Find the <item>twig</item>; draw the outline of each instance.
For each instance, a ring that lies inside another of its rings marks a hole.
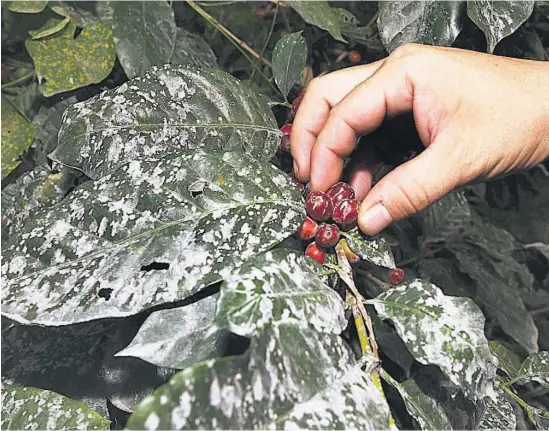
[[[548,306],[538,309],[532,310],[529,312],[532,316],[536,316],[535,315],[549,312],[549,306]]]
[[[187,3],[208,21],[216,26],[219,30],[245,50],[254,57],[262,62],[267,66],[271,67],[271,63],[259,54],[254,50],[245,42],[240,39],[234,34],[224,26],[220,23],[212,16],[206,12],[206,11],[196,4],[194,0],[187,0]]]
[[[1,85],[1,89],[7,88],[18,85],[19,84],[34,76],[34,71],[31,71],[23,76],[14,80]]]
[[[357,306],[361,313],[368,331],[370,344],[371,344],[372,354],[376,359],[379,358],[378,351],[378,346],[374,336],[372,321],[367,312],[364,305],[365,300],[356,287],[353,279],[351,266],[346,257],[345,252],[340,242],[336,246],[336,254],[339,266],[336,269],[340,277],[347,285],[356,299]]]
[[[376,21],[379,15],[379,10],[378,10],[369,21],[366,25],[365,27],[368,28],[370,28]]]
[[[396,263],[396,266],[400,268],[409,264],[412,263],[419,261],[425,257],[426,256],[415,256],[415,257],[404,259],[403,260]]]
[[[275,9],[270,29],[266,38],[263,46],[259,55],[262,57],[267,47],[273,32],[277,17],[279,8],[279,4],[277,2]],[[255,73],[256,69],[254,68],[250,77],[250,81],[252,79]]]

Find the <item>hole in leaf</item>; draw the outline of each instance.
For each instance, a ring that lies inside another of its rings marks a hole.
[[[150,272],[148,271],[161,270],[165,270],[169,269],[169,263],[161,262],[153,262],[149,264],[141,266],[141,271]]]
[[[97,295],[101,298],[104,298],[107,302],[110,298],[113,290],[112,288],[103,288],[101,289],[100,289]]]
[[[203,194],[204,193],[204,189],[207,183],[203,180],[198,180],[188,186],[188,190],[192,198],[196,198]]]

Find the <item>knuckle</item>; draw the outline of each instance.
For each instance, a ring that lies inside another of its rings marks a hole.
[[[305,94],[307,95],[307,93],[312,94],[310,93],[315,93],[321,90],[323,85],[322,81],[322,77],[316,77],[311,80],[307,86],[307,90]]]
[[[400,46],[395,49],[390,55],[394,59],[400,59],[405,58],[416,55],[422,50],[422,45],[414,43],[407,43]]]

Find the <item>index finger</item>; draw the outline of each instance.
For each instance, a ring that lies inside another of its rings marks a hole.
[[[319,134],[330,114],[330,110],[358,85],[373,74],[383,63],[385,59],[370,64],[344,69],[314,79],[309,85],[295,117],[290,137],[291,143],[291,151],[294,162],[294,174],[298,180],[305,183],[309,180],[311,151]]]
[[[368,79],[355,88],[347,95],[331,110],[322,130],[315,141],[311,154],[310,190],[326,190],[332,185],[339,180],[343,170],[343,159],[349,156],[355,148],[358,136],[370,133],[379,127],[386,117],[391,117],[404,112],[411,111],[413,100],[413,89],[402,64],[386,62]]]

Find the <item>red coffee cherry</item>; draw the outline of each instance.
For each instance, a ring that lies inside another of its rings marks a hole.
[[[285,123],[280,129],[281,132],[285,135],[290,135],[292,127],[292,123]]]
[[[395,285],[400,284],[404,277],[404,270],[399,268],[395,268],[397,269],[392,269],[389,271],[388,278],[390,283]]]
[[[320,191],[316,191],[308,194],[305,201],[306,207],[307,212],[310,217],[317,221],[325,221],[329,219],[332,215],[333,210],[333,206],[331,200],[326,193]]]
[[[340,232],[338,226],[333,224],[323,224],[317,229],[315,237],[316,243],[320,246],[325,248],[329,248],[333,247],[338,243],[340,236]]]
[[[309,217],[306,217],[302,225],[299,229],[295,234],[298,239],[305,240],[310,240],[314,238],[316,233],[318,229],[318,224],[313,220]]]
[[[344,226],[349,225],[357,220],[358,214],[359,202],[354,199],[347,199],[338,203],[334,208],[332,217],[335,222],[340,225]]]
[[[325,255],[326,255],[325,251],[318,247],[316,243],[312,241],[312,243],[308,245],[305,251],[305,255],[313,259],[318,262],[318,263],[323,264],[325,260]]]
[[[361,60],[361,55],[357,51],[353,50],[348,53],[348,55],[349,61],[353,64],[358,64]]]
[[[353,188],[349,184],[342,182],[338,182],[329,189],[327,193],[331,199],[334,207],[343,200],[348,199],[354,199],[355,195]]]

